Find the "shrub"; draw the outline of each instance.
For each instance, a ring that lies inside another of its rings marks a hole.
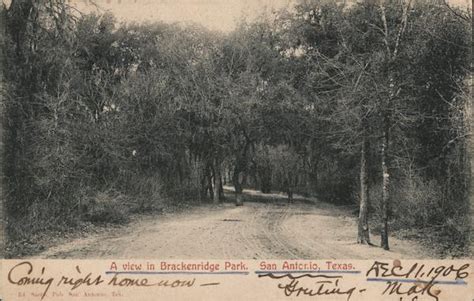
[[[106,224],[110,223],[115,224],[122,224],[128,222],[129,218],[128,218],[130,210],[129,206],[127,206],[125,197],[119,194],[108,192],[102,192],[97,194],[95,198],[89,203],[87,210],[84,215],[85,219],[86,220],[96,224]]]
[[[457,202],[449,202],[452,210],[459,212],[456,216],[451,216],[446,214],[445,205],[448,201],[443,191],[442,186],[434,180],[428,180],[416,174],[409,174],[401,178],[397,179],[392,182],[391,198],[389,211],[390,215],[390,225],[391,229],[401,236],[414,238],[424,241],[428,246],[436,247],[436,252],[445,255],[457,256],[464,254],[470,229],[470,225],[469,216],[461,213],[457,208]],[[380,203],[382,197],[381,188],[381,183],[371,186],[370,193],[371,211],[373,211],[372,220],[373,225],[372,229],[376,232],[380,231],[381,210]],[[460,207],[463,202],[458,202]],[[445,253],[449,250],[449,254]]]

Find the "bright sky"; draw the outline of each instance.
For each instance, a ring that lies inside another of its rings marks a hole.
[[[114,14],[119,20],[130,21],[161,21],[169,23],[176,22],[195,22],[213,30],[220,30],[226,32],[231,31],[235,26],[238,20],[245,16],[251,19],[255,18],[262,12],[281,8],[288,5],[293,0],[91,0],[69,0],[70,4],[75,4],[79,10],[90,11],[93,9],[92,1],[104,10],[108,10]]]
[[[243,17],[253,19],[257,17],[263,12],[268,11],[277,10],[289,5],[295,0],[65,0],[85,13],[96,11],[98,6],[102,12],[109,11],[115,15],[119,21],[133,21],[137,22],[150,21],[162,21],[167,23],[182,22],[192,22],[200,24],[210,29],[228,32],[235,28],[236,23]],[[452,6],[472,7],[471,0],[447,0]],[[12,0],[2,0],[8,7]]]
[[[101,11],[109,11],[115,15],[120,21],[133,21],[137,22],[150,21],[162,21],[167,23],[182,22],[195,22],[213,30],[220,30],[226,32],[230,31],[235,28],[236,23],[243,17],[253,19],[265,11],[270,12],[287,6],[295,0],[64,0],[76,7],[81,11],[86,13],[94,11],[99,7]],[[471,0],[447,0],[451,5],[472,8]],[[12,0],[1,0],[8,8]]]

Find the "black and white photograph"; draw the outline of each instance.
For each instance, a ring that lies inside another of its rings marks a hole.
[[[214,259],[305,259],[474,259],[474,150],[472,96],[472,3],[467,0],[74,0],[2,0],[1,5],[1,159],[1,256],[8,259]]]

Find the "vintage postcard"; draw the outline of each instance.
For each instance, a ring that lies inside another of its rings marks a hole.
[[[1,112],[0,301],[127,300],[397,300],[474,300],[474,150],[472,98],[472,3],[460,0],[2,0],[0,13],[1,43]]]

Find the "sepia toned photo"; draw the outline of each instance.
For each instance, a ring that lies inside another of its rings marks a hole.
[[[155,0],[3,0],[1,6],[1,132],[2,256],[8,259],[122,259],[205,260],[432,259],[473,259],[472,231],[474,212],[473,174],[474,142],[472,135],[472,2],[461,0]],[[211,268],[207,261],[195,263],[198,270]],[[338,263],[337,269],[353,269],[348,263]],[[245,272],[245,263],[228,268]],[[278,268],[260,262],[259,270]],[[180,269],[172,263],[163,270]],[[217,285],[215,280],[201,286]],[[331,262],[326,269],[335,269]]]

